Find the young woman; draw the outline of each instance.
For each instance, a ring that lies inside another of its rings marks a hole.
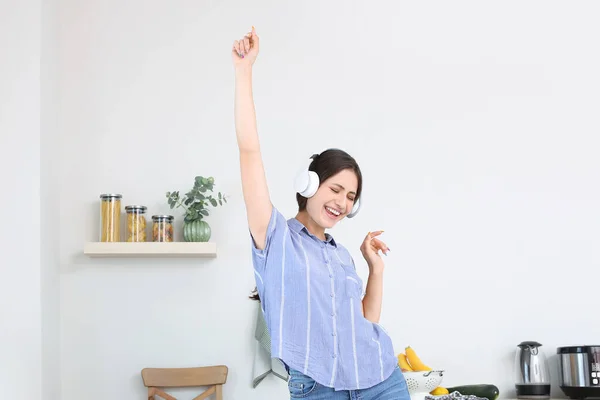
[[[288,386],[291,398],[321,399],[410,400],[406,382],[399,367],[390,338],[378,324],[381,310],[384,263],[379,251],[387,255],[389,248],[377,237],[382,231],[371,232],[366,235],[360,249],[369,267],[369,277],[363,298],[362,282],[356,272],[354,262],[348,250],[325,231],[347,216],[353,216],[359,208],[362,184],[361,171],[353,157],[338,149],[330,149],[313,156],[307,171],[296,180],[298,212],[294,218],[287,219],[272,205],[265,176],[258,136],[252,90],[252,68],[259,51],[259,39],[253,26],[251,32],[233,44],[232,55],[235,72],[235,126],[240,159],[242,185],[248,221],[257,289],[272,342],[271,355],[282,360],[290,375]]]

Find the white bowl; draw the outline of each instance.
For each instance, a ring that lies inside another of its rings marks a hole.
[[[433,371],[411,372],[413,371],[403,372],[403,374],[407,383],[409,393],[411,397],[411,400],[424,400],[425,396],[429,396],[431,391],[440,385],[443,379],[443,370],[433,370]]]

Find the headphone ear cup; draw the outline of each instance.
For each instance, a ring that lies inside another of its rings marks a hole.
[[[307,198],[311,197],[315,194],[318,189],[319,185],[319,178],[316,172],[304,170],[297,177],[295,181],[295,188],[296,192],[303,196]]]
[[[319,187],[319,178],[316,172],[312,171],[308,171],[308,175],[309,177],[308,181],[308,185],[306,189],[303,193],[301,193],[304,197],[309,198],[313,196],[317,191]]]
[[[309,182],[309,178],[308,171],[304,170],[302,170],[297,174],[295,179],[294,182],[294,190],[298,193],[302,194],[302,192],[304,192],[308,186]]]
[[[357,199],[357,201],[355,202],[351,211],[347,216],[347,218],[353,218],[357,214],[361,207],[361,203],[362,203],[361,199]],[[362,199],[362,196],[361,197]]]

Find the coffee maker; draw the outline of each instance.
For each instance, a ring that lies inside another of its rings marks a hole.
[[[524,341],[518,345],[515,357],[515,377],[516,397],[519,399],[549,399],[551,390],[550,379],[550,375],[547,360],[541,349],[542,344],[534,341]]]

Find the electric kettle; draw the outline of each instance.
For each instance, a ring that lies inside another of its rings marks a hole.
[[[534,341],[524,341],[518,345],[515,357],[515,377],[516,397],[519,399],[549,399],[551,390],[549,370],[547,360],[541,349],[542,344]]]

